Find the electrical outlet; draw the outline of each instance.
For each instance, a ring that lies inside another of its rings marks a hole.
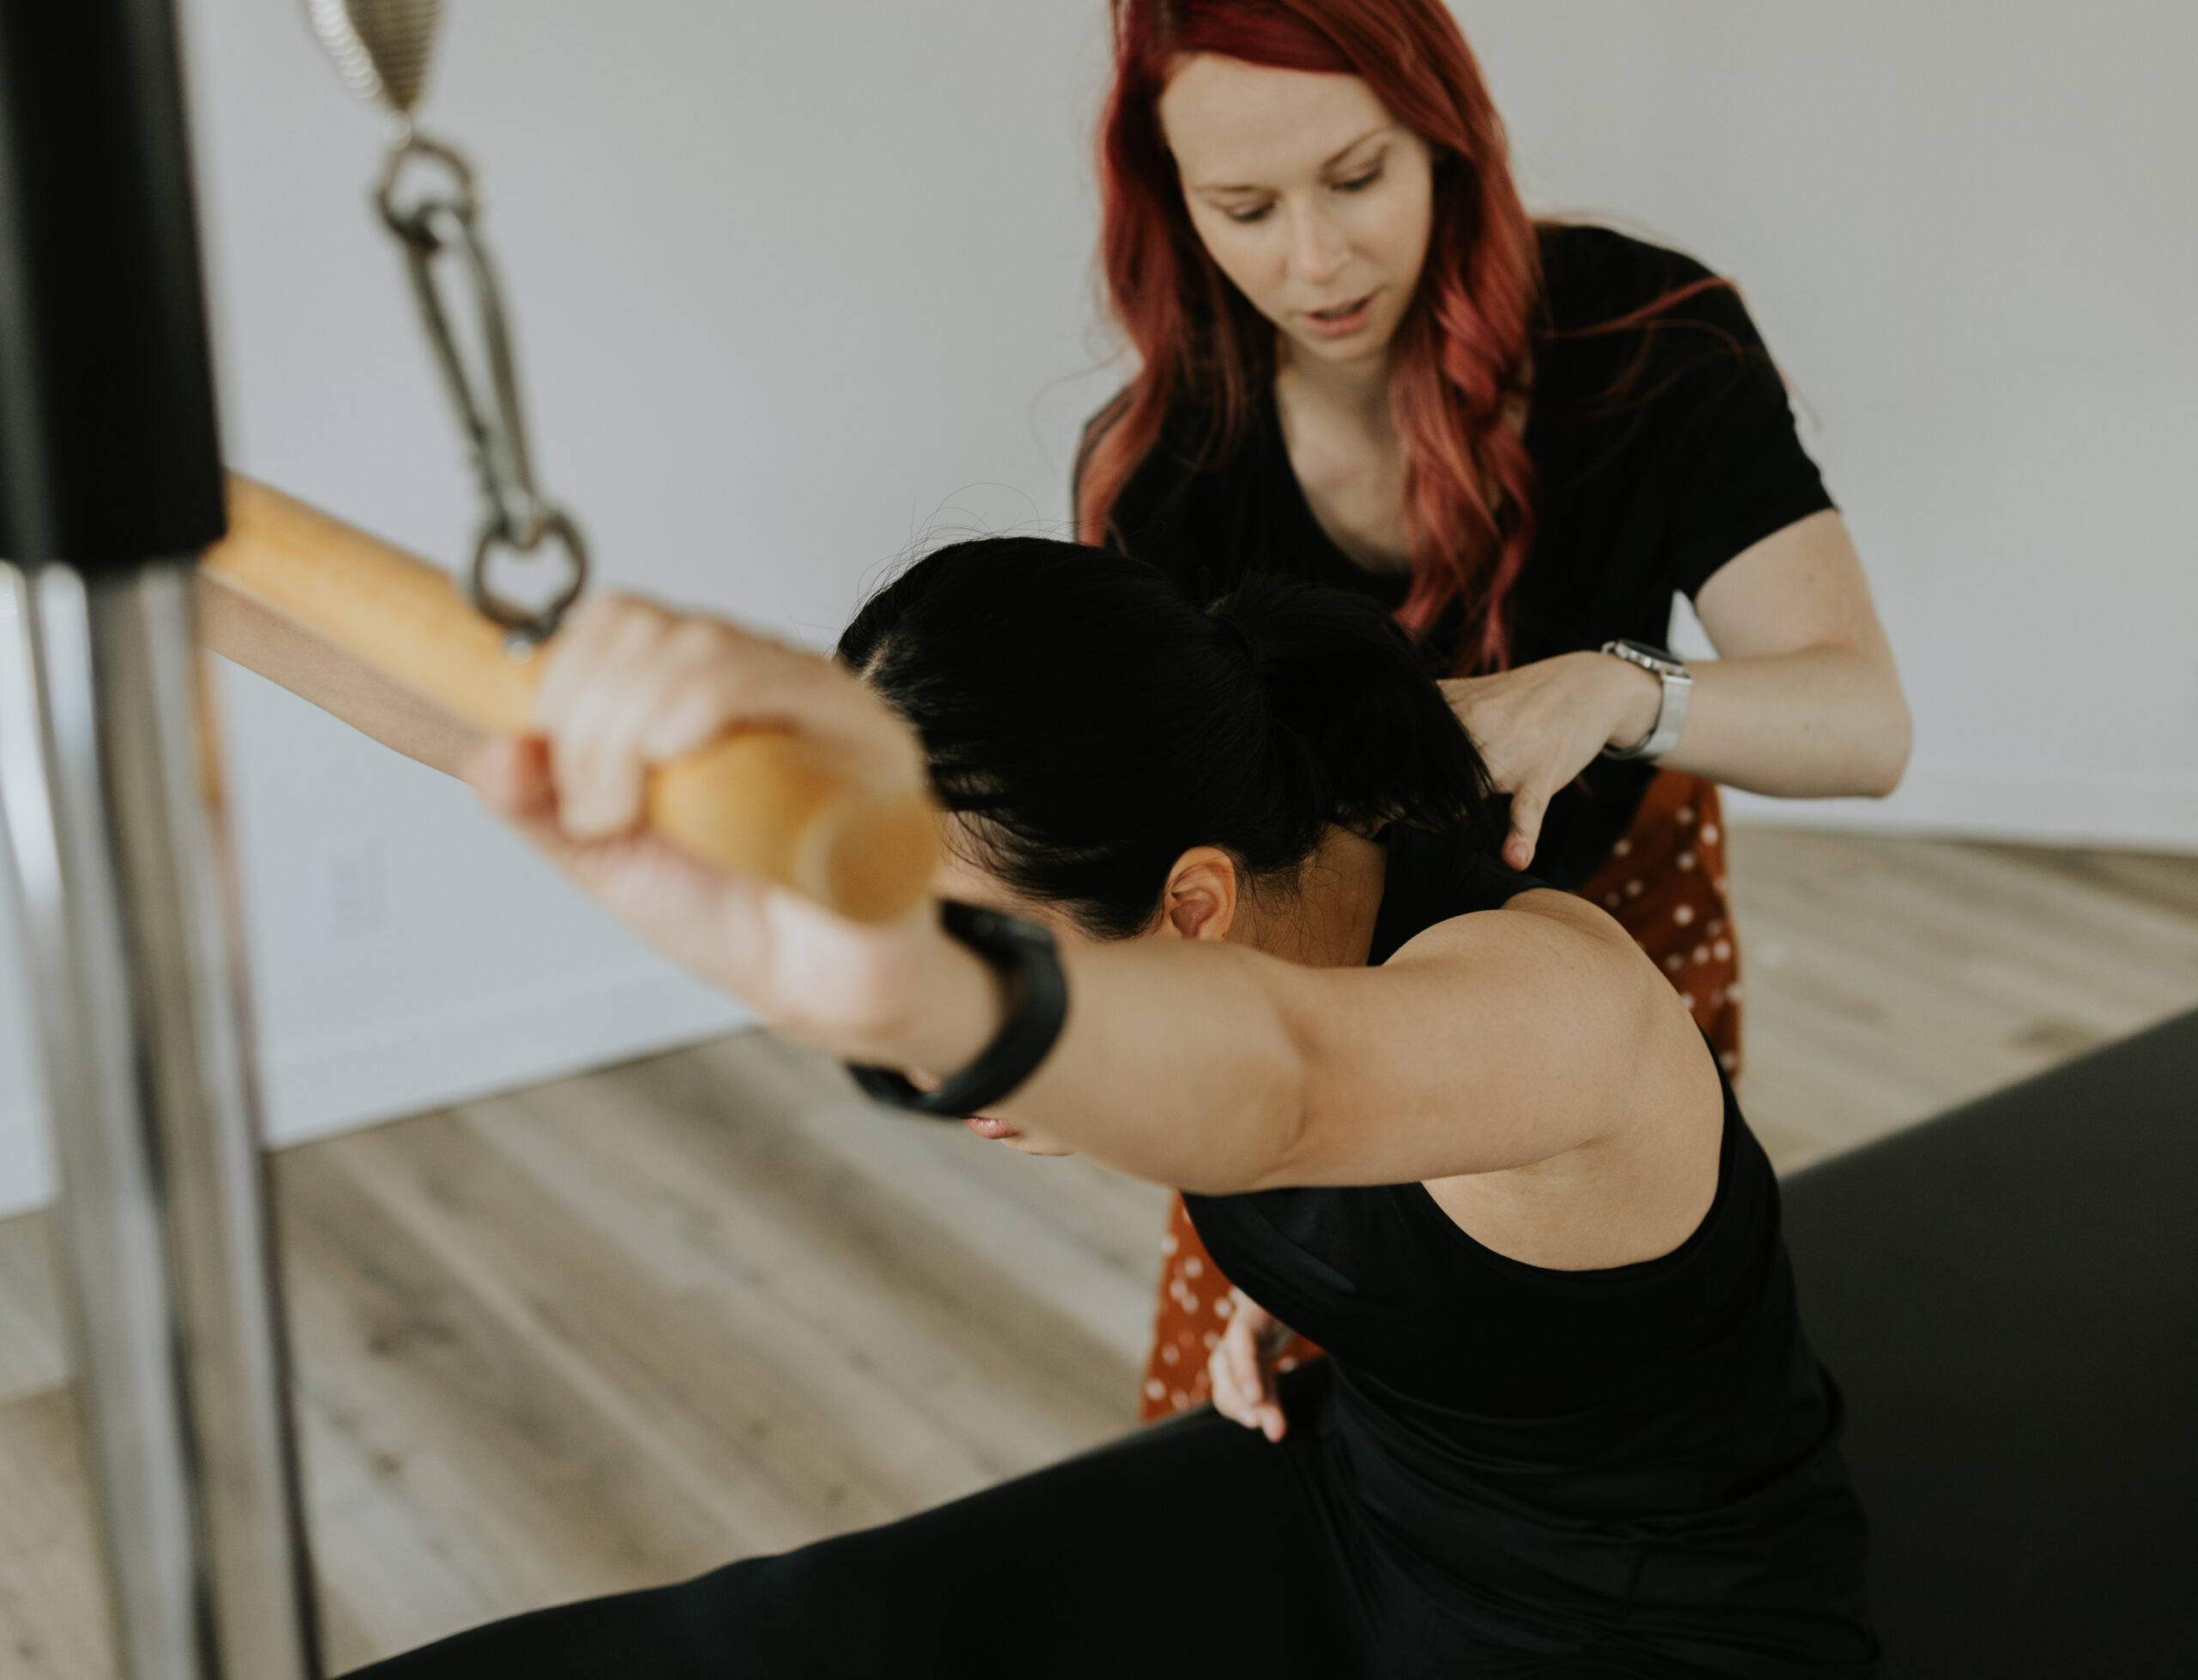
[[[365,837],[342,837],[324,840],[316,849],[314,878],[319,931],[325,944],[356,943],[379,931],[387,922],[388,898],[383,849],[379,840]]]

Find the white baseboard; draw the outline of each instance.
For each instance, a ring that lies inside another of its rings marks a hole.
[[[1922,764],[1912,767],[1901,788],[1888,799],[1785,800],[1727,791],[1727,812],[1735,824],[1982,839],[2021,843],[2198,852],[2198,772],[2077,771],[2063,764],[2037,766]]]
[[[279,1046],[262,1058],[261,1080],[270,1141],[277,1147],[430,1109],[689,1043],[745,1025],[753,1019],[724,995],[664,965],[654,962],[481,1000],[471,1009],[386,1022],[355,1033]],[[42,1115],[0,1107],[0,1217],[51,1202],[54,1186]]]
[[[729,998],[665,965],[651,961],[609,973],[568,979],[484,1000],[474,1009],[377,1024],[367,1029],[278,1047],[262,1058],[262,1086],[270,1143],[278,1147],[458,1102],[691,1042],[748,1024],[754,1019]]]

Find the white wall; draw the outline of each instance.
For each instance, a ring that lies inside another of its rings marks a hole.
[[[1740,802],[1748,817],[2198,848],[2198,531],[2188,496],[2198,462],[2198,8],[2183,0],[2121,0],[2077,7],[2037,0],[1855,0],[1818,7],[1737,0],[1464,0],[1456,6],[1511,127],[1525,189],[1536,209],[1610,216],[1684,247],[1737,278],[1801,403],[1805,434],[1860,541],[1916,709],[1918,743],[1906,785],[1886,804]]]
[[[15,960],[19,921],[15,895],[6,874],[0,873],[0,1214],[9,1213],[44,1197],[52,1180],[48,1142],[39,1114],[31,1027],[20,968]],[[12,603],[0,591],[0,637],[9,633]],[[6,826],[0,823],[0,871],[11,868]]]
[[[1104,73],[1104,9],[1085,1],[962,0],[950,9],[864,0],[834,6],[696,5],[689,0],[459,0],[450,7],[424,118],[476,158],[515,310],[542,477],[586,524],[604,579],[713,607],[814,642],[829,641],[878,567],[936,526],[1059,522],[1075,427],[1110,387],[1088,329],[1091,225],[1086,126]],[[561,886],[473,807],[470,796],[240,672],[225,687],[261,1044],[274,1135],[288,1140],[696,1037],[738,1021],[734,1007],[647,953]],[[230,458],[237,466],[435,556],[460,554],[475,519],[466,466],[413,319],[398,258],[365,202],[384,136],[376,117],[343,91],[291,0],[185,0]],[[48,1185],[29,1110],[10,938],[0,925],[0,1211],[40,1199]]]
[[[514,305],[543,479],[585,522],[604,579],[717,608],[815,642],[830,639],[873,572],[956,503],[993,525],[1059,517],[1071,428],[1098,395],[1085,337],[1090,195],[1083,185],[1084,112],[1101,71],[1102,21],[1090,8],[995,0],[954,8],[700,6],[672,0],[464,0],[447,16],[425,119],[474,155]],[[733,1006],[670,969],[552,881],[455,787],[380,751],[264,684],[240,675],[229,689],[273,1131],[286,1138],[696,1036],[738,1019]],[[339,89],[290,0],[195,0],[196,60],[232,458],[240,467],[438,556],[461,553],[476,518],[470,482],[388,239],[365,207],[383,130]]]
[[[2177,495],[2198,459],[2198,353],[2187,277],[2198,271],[2198,115],[2180,80],[2198,60],[2198,8],[2122,0],[2079,9],[1995,0],[1768,7],[1755,0],[1460,4],[1508,116],[1537,208],[1619,215],[1735,274],[1812,416],[1806,433],[1861,540],[1917,705],[1920,743],[1908,788],[1885,808],[1796,807],[1801,817],[2198,846],[2198,568]],[[1105,69],[1102,0],[762,5],[750,0],[454,0],[426,115],[480,162],[517,314],[544,481],[586,520],[604,576],[823,641],[877,566],[935,525],[1060,521],[1074,428],[1108,386],[1090,324],[1088,129]],[[276,1136],[291,1138],[693,1037],[737,1017],[565,893],[450,786],[252,679],[227,689],[266,1080]],[[435,555],[458,555],[473,519],[465,472],[390,250],[363,203],[381,132],[322,64],[293,0],[186,0],[231,457],[239,466]],[[0,1209],[43,1195],[11,975],[0,955]]]

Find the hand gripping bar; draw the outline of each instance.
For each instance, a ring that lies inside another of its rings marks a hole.
[[[351,652],[456,716],[495,734],[533,733],[532,701],[542,662],[515,660],[507,650],[505,629],[475,611],[442,569],[269,488],[234,475],[229,481],[229,531],[203,558],[208,576]],[[647,792],[647,822],[666,838],[713,865],[769,879],[858,922],[889,921],[910,908],[928,888],[938,846],[932,806],[921,790],[865,788],[824,748],[791,731],[761,729],[736,731],[652,773]]]

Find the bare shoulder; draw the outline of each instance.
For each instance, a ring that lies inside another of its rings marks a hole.
[[[1604,911],[1571,893],[1539,887],[1516,895],[1499,908],[1475,912],[1435,925],[1411,938],[1389,959],[1389,965],[1469,961],[1484,959],[1492,949],[1508,948],[1523,957],[1538,949],[1551,960],[1594,961],[1595,955],[1625,969],[1645,965],[1650,975],[1655,972],[1626,931]]]

